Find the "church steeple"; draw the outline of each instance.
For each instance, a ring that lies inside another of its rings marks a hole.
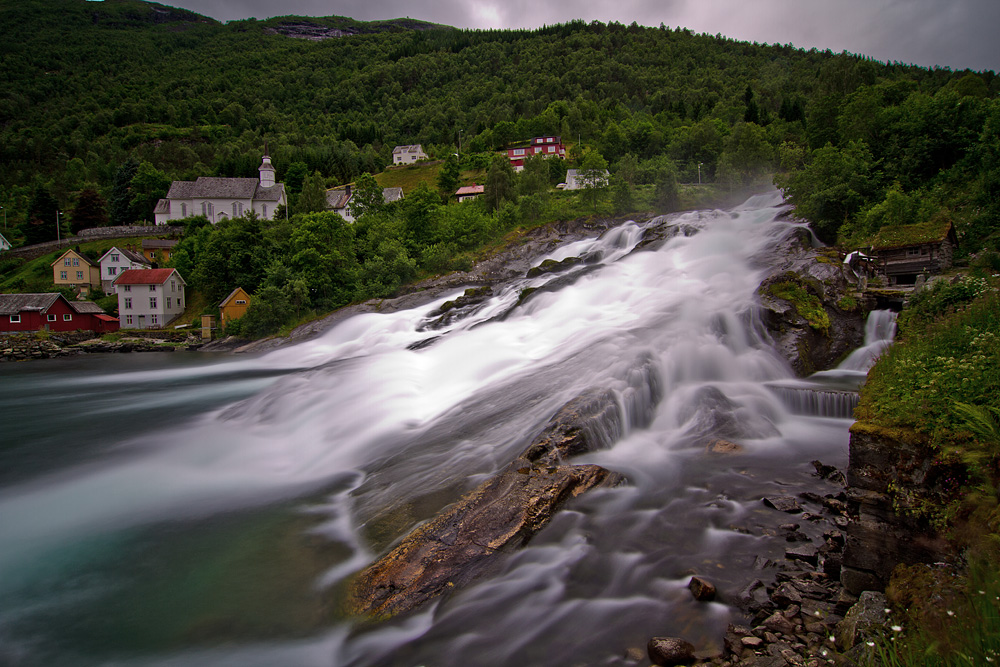
[[[265,141],[264,154],[262,159],[262,163],[259,168],[259,175],[260,185],[263,187],[271,187],[275,185],[275,172],[274,168],[271,164],[266,142]]]

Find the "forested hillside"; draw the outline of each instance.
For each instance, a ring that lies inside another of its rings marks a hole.
[[[404,21],[365,24],[345,19],[286,18],[219,23],[192,13],[138,1],[28,0],[2,6],[0,22],[18,28],[0,45],[4,85],[0,93],[0,148],[3,164],[1,204],[18,223],[25,216],[35,186],[45,185],[61,207],[70,207],[89,183],[108,201],[117,169],[130,158],[148,163],[168,179],[213,175],[254,175],[264,140],[268,141],[280,179],[296,161],[336,184],[382,168],[396,143],[422,143],[436,152],[491,150],[534,135],[552,132],[599,150],[612,165],[668,159],[682,181],[711,180],[748,181],[779,167],[806,168],[807,175],[787,181],[803,211],[835,235],[838,225],[852,221],[851,234],[867,231],[882,213],[865,211],[885,199],[889,208],[910,194],[937,187],[936,176],[968,181],[968,175],[950,168],[977,169],[995,157],[997,77],[991,72],[965,73],[880,63],[851,55],[743,43],[684,30],[579,22],[528,31],[466,31]],[[358,33],[317,41],[287,37],[287,26],[306,23]],[[816,198],[805,181],[848,172],[863,183],[824,184]],[[983,182],[953,204],[963,205],[978,197],[987,203],[996,184]]]

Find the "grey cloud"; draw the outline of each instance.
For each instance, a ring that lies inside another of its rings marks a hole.
[[[718,33],[741,40],[783,44],[864,54],[879,60],[945,66],[955,69],[1000,69],[1000,49],[994,33],[1000,24],[1000,3],[996,0],[817,0],[608,0],[563,0],[543,2],[536,0],[448,0],[420,3],[402,0],[285,0],[274,3],[266,0],[176,0],[172,3],[223,20],[293,14],[311,16],[344,15],[363,20],[409,17],[465,28],[533,28],[577,19],[660,25],[687,27],[697,32]]]

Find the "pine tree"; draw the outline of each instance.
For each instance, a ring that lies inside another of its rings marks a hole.
[[[109,207],[111,224],[117,226],[129,225],[134,223],[136,219],[133,205],[132,182],[139,168],[139,164],[134,158],[130,158],[119,167],[114,176]]]
[[[85,228],[106,226],[108,224],[107,203],[94,187],[88,187],[81,191],[71,215],[71,229],[74,234]]]
[[[36,190],[30,203],[25,222],[22,229],[25,237],[25,244],[29,245],[54,240],[58,237],[57,226],[60,222],[58,212],[58,204],[46,187],[39,186]]]

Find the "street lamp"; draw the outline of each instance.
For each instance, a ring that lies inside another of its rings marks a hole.
[[[64,213],[57,209],[57,242],[61,241],[61,225],[60,216]]]
[[[701,168],[703,163],[699,162],[698,165],[698,180],[699,186],[701,183]]]
[[[461,149],[462,143],[462,131],[463,130],[459,129],[459,154],[461,153],[462,147]]]
[[[6,216],[6,211],[5,207],[1,206],[0,205],[0,210],[3,210],[4,222],[4,227],[5,231],[7,229]]]

